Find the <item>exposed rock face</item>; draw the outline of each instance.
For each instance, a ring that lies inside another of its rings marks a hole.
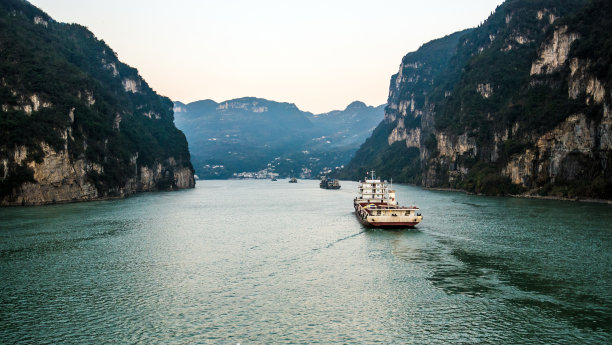
[[[555,14],[549,12],[548,9],[542,9],[544,10],[539,10],[537,13],[537,18],[538,20],[542,20],[546,18],[546,15],[550,24],[553,24],[556,19],[556,18]]]
[[[39,16],[35,16],[34,19],[34,23],[37,24],[43,25],[44,27],[48,27],[48,22],[41,17]]]
[[[238,109],[242,109],[248,111],[256,113],[262,113],[268,111],[268,106],[260,105],[258,100],[254,100],[250,102],[231,101],[227,101],[222,103],[217,106],[217,110]]]
[[[477,89],[477,91],[481,94],[483,98],[488,98],[493,94],[493,90],[490,83],[485,83],[487,84],[478,84]]]
[[[568,33],[568,26],[562,26],[554,31],[552,39],[544,44],[540,52],[539,57],[532,65],[531,70],[531,75],[546,73],[550,74],[557,70],[564,65],[567,60],[569,53],[571,44],[580,37],[577,33]]]
[[[45,155],[42,163],[29,162],[27,166],[33,170],[33,175],[36,182],[27,182],[22,185],[17,193],[2,200],[2,205],[31,205],[61,202],[91,200],[98,198],[98,191],[93,183],[89,182],[87,178],[87,172],[91,170],[101,170],[101,166],[94,164],[89,165],[82,160],[72,162],[66,151],[56,152],[46,144],[43,144],[43,150]],[[23,148],[16,150],[16,163],[23,161]]]
[[[180,189],[193,188],[195,184],[193,170],[187,167],[178,167],[178,169],[174,171],[174,183],[176,188]]]
[[[420,147],[421,129],[417,127],[418,128],[411,128],[408,132],[404,126],[404,119],[400,119],[390,135],[388,139],[388,144],[391,145],[396,142],[405,141],[406,147]]]
[[[450,158],[453,162],[458,155],[462,155],[466,153],[470,153],[475,156],[477,152],[477,148],[474,137],[468,137],[467,133],[459,136],[453,136],[443,132],[436,133],[437,144],[437,148],[440,156]]]
[[[594,102],[600,104],[604,101],[605,93],[604,85],[598,79],[588,72],[591,63],[588,61],[582,61],[576,58],[571,60],[570,68],[571,72],[569,82],[568,94],[570,98],[577,99],[580,95],[584,93],[586,94],[588,103]]]
[[[125,79],[122,81],[124,88],[124,90],[127,92],[137,93],[140,92],[140,82],[132,79]]]
[[[596,143],[602,130],[601,125],[598,127],[583,114],[577,114],[571,116],[554,129],[546,133],[537,139],[535,148],[526,150],[522,153],[514,155],[502,172],[505,175],[510,177],[513,183],[525,186],[535,186],[539,183],[548,182],[554,182],[558,179],[573,180],[581,177],[580,167],[574,166],[564,166],[570,156],[579,154],[589,158],[598,160],[605,157],[595,157],[600,153]],[[612,133],[604,133],[608,135]]]
[[[599,149],[608,151],[612,150],[612,113],[608,105],[604,103],[604,114],[602,119],[597,128],[597,136],[600,140],[599,141]]]
[[[138,181],[136,181],[138,187],[136,191],[145,191],[156,190],[160,180],[169,179],[173,182],[172,188],[177,189],[192,188],[194,184],[193,172],[188,168],[176,166],[176,162],[171,157],[166,164],[159,163],[152,167],[140,167],[140,177]]]
[[[0,102],[3,114],[0,118],[0,206],[15,205],[33,205],[82,201],[125,196],[142,191],[169,190],[195,187],[194,173],[184,135],[173,124],[172,101],[156,94],[138,74],[136,70],[120,62],[110,48],[83,27],[56,23],[45,13],[21,0],[7,0],[0,3],[0,27],[9,27],[17,33],[8,35],[0,29],[0,68],[6,72],[0,79]],[[86,46],[87,49],[73,51],[75,46]]]
[[[105,193],[98,190],[95,183],[91,181],[91,172],[99,175],[104,173],[104,168],[101,164],[89,162],[85,159],[72,159],[66,150],[56,151],[48,145],[43,143],[44,158],[41,163],[31,161],[25,164],[33,173],[33,181],[24,183],[8,195],[3,195],[0,201],[0,206],[17,205],[33,205],[94,200],[109,197],[124,197],[139,192],[166,189],[176,189],[193,188],[195,184],[193,169],[177,163],[173,156],[164,163],[157,163],[153,167],[143,166],[138,169],[137,160],[133,159],[131,163],[131,169],[136,173],[127,179],[123,185],[117,185]],[[26,161],[27,151],[26,147],[17,147],[14,152],[14,158],[13,162],[20,165]],[[8,159],[2,159],[4,173],[2,179],[7,177],[7,167],[10,163]]]
[[[533,164],[536,157],[532,150],[527,150],[521,155],[513,158],[502,171],[503,174],[510,177],[512,183],[522,185],[529,183],[529,179],[534,175]]]

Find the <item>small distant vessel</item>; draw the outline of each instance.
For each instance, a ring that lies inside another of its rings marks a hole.
[[[271,181],[277,181],[277,178],[273,177],[272,176]]]
[[[289,183],[296,183],[298,182],[296,178],[294,177],[292,177],[289,181]]]
[[[340,189],[341,186],[340,185],[338,180],[336,179],[329,179],[325,176],[321,177],[320,188],[327,189]]]
[[[422,221],[422,216],[416,206],[398,206],[398,202],[395,199],[395,191],[389,189],[386,181],[382,181],[374,176],[374,171],[371,171],[371,179],[367,177],[359,183],[359,195],[354,200],[355,213],[359,221],[363,224],[369,227],[391,228],[404,227],[413,227],[417,224]]]

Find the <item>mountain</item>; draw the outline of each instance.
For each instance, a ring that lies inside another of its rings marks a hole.
[[[366,170],[375,169],[382,175],[397,181],[417,183],[429,187],[453,187],[477,193],[545,195],[575,198],[612,198],[612,116],[610,112],[612,72],[612,2],[599,0],[507,0],[478,28],[454,34],[424,45],[419,50],[404,56],[398,73],[391,78],[390,93],[384,119],[340,175],[346,178],[360,178]],[[436,45],[440,50],[434,54]]]
[[[227,178],[241,172],[252,172],[268,169],[283,176],[295,175],[305,177],[318,175],[321,171],[341,165],[349,161],[351,156],[383,116],[383,106],[375,107],[368,106],[361,102],[353,102],[345,110],[319,114],[301,111],[294,104],[277,102],[259,98],[246,97],[217,103],[211,100],[205,100],[184,104],[176,101],[174,105],[176,127],[184,131],[189,143],[197,174],[203,178]]]
[[[383,116],[384,108],[384,104],[377,107],[368,106],[364,103],[360,101],[354,101],[343,110],[336,110],[326,113],[311,116],[310,118],[314,125],[323,132],[327,133],[327,139],[331,141],[331,147],[359,147],[372,131]]]
[[[344,170],[339,173],[342,178],[360,179],[366,172],[374,169],[382,176],[393,178],[399,182],[420,182],[420,172],[421,166],[419,149],[421,132],[421,122],[425,110],[428,106],[428,93],[432,88],[434,82],[445,69],[456,52],[459,40],[471,30],[466,30],[426,43],[415,52],[407,54],[402,60],[398,74],[392,76],[390,94],[383,121],[379,123],[371,135],[360,148]],[[404,131],[406,127],[415,129],[410,133],[410,140]],[[400,135],[405,140],[405,144],[401,142]],[[414,115],[405,116],[408,112]]]
[[[21,205],[76,201],[125,196],[140,191],[161,190],[194,187],[193,170],[184,134],[173,125],[173,102],[155,93],[139,75],[137,70],[120,62],[113,50],[82,26],[56,22],[44,12],[22,0],[3,0],[0,4],[0,187],[0,205]]]

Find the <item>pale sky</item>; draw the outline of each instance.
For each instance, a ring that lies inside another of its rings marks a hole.
[[[250,96],[295,104],[302,110],[318,113],[344,108],[355,99],[371,105],[386,103],[391,75],[397,72],[402,57],[430,40],[467,28],[478,26],[503,0],[378,0],[374,1],[348,0],[310,0],[306,1],[248,0],[30,0],[57,21],[82,24],[107,43],[117,54],[121,61],[138,69],[141,75],[155,91],[174,100],[186,103],[204,99],[212,99],[218,102],[235,98]]]

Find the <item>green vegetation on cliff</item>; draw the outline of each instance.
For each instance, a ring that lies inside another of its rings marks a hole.
[[[537,129],[538,133],[543,133],[557,125],[571,114],[584,107],[584,103],[567,97],[567,80],[557,74],[534,77],[530,74],[532,63],[537,57],[537,50],[545,40],[553,35],[554,28],[547,19],[538,19],[538,13],[548,14],[547,9],[554,10],[554,16],[562,17],[574,12],[586,2],[582,0],[568,0],[562,1],[540,0],[536,1],[512,0],[506,2],[478,28],[464,36],[455,56],[447,71],[442,75],[440,84],[436,85],[432,101],[437,105],[436,127],[441,130],[449,130],[457,134],[477,129],[480,141],[492,140],[494,131],[510,127],[516,123],[521,124],[520,128],[530,131]],[[490,95],[483,97],[478,86],[490,88]],[[451,92],[451,97],[445,97],[444,92]],[[557,72],[562,74],[570,70],[566,65],[566,71]],[[457,74],[461,77],[455,81]]]
[[[483,194],[514,194],[525,193],[571,197],[612,198],[612,167],[609,163],[612,130],[609,125],[612,77],[612,2],[600,0],[507,0],[481,26],[423,45],[418,51],[405,56],[398,74],[392,77],[384,122],[359,150],[342,175],[351,178],[361,177],[361,170],[373,168],[393,175],[394,180],[417,183],[432,187],[452,187]],[[441,49],[425,52],[433,44]],[[398,159],[392,153],[404,156]]]
[[[8,194],[25,180],[31,180],[25,165],[31,161],[41,162],[44,156],[43,144],[47,145],[57,152],[66,149],[73,160],[84,159],[89,163],[102,165],[102,172],[90,171],[90,181],[96,185],[101,195],[112,194],[112,190],[124,185],[136,174],[132,165],[151,166],[172,157],[181,166],[190,167],[186,138],[173,124],[173,104],[169,99],[157,95],[138,74],[137,70],[120,62],[114,51],[81,25],[56,22],[45,13],[23,0],[5,0],[0,3],[0,86],[0,159],[12,162],[16,148],[25,147],[28,154],[22,164],[9,163],[7,171],[0,171],[1,196]]]
[[[376,171],[377,175],[385,177],[392,177],[397,181],[413,183],[420,183],[420,167],[419,150],[415,148],[407,148],[404,144],[399,142],[387,147],[387,138],[390,132],[391,126],[387,123],[381,122],[374,131],[371,137],[367,139],[357,152],[347,168],[342,170],[338,175],[341,178],[354,180],[363,178],[372,169]]]

